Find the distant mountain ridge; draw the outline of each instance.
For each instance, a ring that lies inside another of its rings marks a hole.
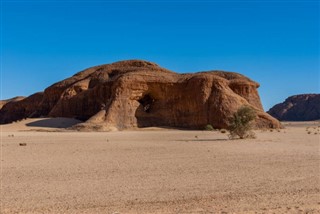
[[[299,94],[301,95],[296,95],[288,97],[283,103],[280,103],[272,107],[267,113],[268,113],[274,117],[281,121],[308,121],[319,120],[320,118],[320,94]]]

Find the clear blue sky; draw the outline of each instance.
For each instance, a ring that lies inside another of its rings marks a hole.
[[[1,48],[2,62],[1,76],[2,84],[1,99],[22,95],[26,96],[44,89],[50,85],[88,67],[128,59],[142,59],[158,63],[161,66],[177,72],[191,72],[217,69],[242,73],[261,84],[259,91],[265,110],[291,95],[303,93],[320,93],[319,30],[319,0],[305,0],[291,1],[287,0],[259,1],[249,0],[227,1],[179,1],[175,0],[141,1],[51,1],[1,0],[1,14],[2,26],[1,30],[2,42]]]

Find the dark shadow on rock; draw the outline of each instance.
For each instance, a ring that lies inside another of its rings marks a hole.
[[[27,123],[26,126],[34,127],[38,127],[55,128],[68,128],[79,123],[82,123],[82,121],[74,119],[68,118],[45,118],[47,119],[43,119],[33,122]]]

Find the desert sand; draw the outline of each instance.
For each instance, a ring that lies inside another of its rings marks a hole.
[[[256,131],[257,139],[239,140],[229,140],[226,133],[215,131],[193,131],[153,128],[137,130],[106,132],[79,132],[62,129],[77,123],[77,120],[53,119],[43,119],[29,119],[19,122],[0,126],[1,130],[1,213],[320,213],[320,158],[319,154],[320,132],[320,122],[284,123],[286,129]]]

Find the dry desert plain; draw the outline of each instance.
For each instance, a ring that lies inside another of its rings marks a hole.
[[[152,128],[137,130],[106,132],[79,132],[58,128],[72,125],[74,121],[63,119],[28,119],[20,122],[0,126],[1,130],[1,213],[137,213],[320,213],[320,158],[319,154],[320,136],[320,122],[285,123],[285,130],[256,130],[257,139],[241,140],[229,140],[226,133],[215,131],[193,131]]]

